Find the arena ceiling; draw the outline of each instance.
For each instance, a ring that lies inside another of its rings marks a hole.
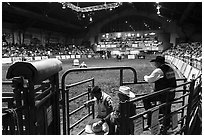
[[[122,11],[128,9],[132,9],[136,11],[144,11],[148,13],[153,13],[157,14],[156,3],[154,2],[130,2],[132,3],[124,2],[118,7],[112,10],[103,10],[91,12],[84,13],[73,11],[72,9],[68,8],[63,9],[61,3],[55,2],[2,2],[2,23],[10,23],[14,24],[23,29],[29,27],[44,28],[42,29],[64,32],[74,34],[86,31],[90,27],[106,18],[110,17],[114,14],[118,14]],[[162,16],[163,17],[171,21],[176,21],[180,25],[186,23],[190,23],[194,24],[199,27],[202,27],[202,2],[160,2],[161,7],[160,11]],[[86,7],[104,4],[104,2],[73,2],[72,4],[76,5],[80,7]],[[90,23],[90,16],[92,20]]]

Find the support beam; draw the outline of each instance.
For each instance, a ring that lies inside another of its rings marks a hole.
[[[18,14],[32,19],[36,19],[44,22],[51,23],[56,25],[61,26],[65,28],[70,28],[68,29],[72,28],[70,29],[80,30],[81,28],[81,27],[71,24],[68,22],[63,22],[63,21],[52,18],[45,16],[29,11],[19,8],[11,6],[6,6],[8,7],[5,7],[2,9],[8,12]]]

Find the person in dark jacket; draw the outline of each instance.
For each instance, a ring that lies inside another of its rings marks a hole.
[[[155,85],[153,92],[156,92],[163,89],[169,88],[173,88],[177,86],[176,82],[175,73],[173,69],[165,62],[165,58],[161,56],[157,56],[156,59],[151,60],[151,61],[156,68],[149,76],[147,75],[144,76],[144,80],[147,82],[154,83],[154,87]],[[165,103],[168,98],[169,102],[173,100],[175,96],[175,92],[174,91],[170,91],[170,92],[165,94],[161,94],[157,96],[150,97],[143,100],[145,110],[147,110],[153,107],[151,102],[160,101],[161,103]],[[168,115],[171,111],[171,105],[168,105],[166,108],[160,109],[160,113],[165,113],[166,110]],[[147,124],[150,128],[151,124],[151,111],[147,116]],[[166,126],[170,126],[170,118],[167,118],[165,127]]]

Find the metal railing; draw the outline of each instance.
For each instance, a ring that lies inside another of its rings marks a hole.
[[[70,134],[70,130],[87,118],[89,116],[92,114],[94,119],[94,106],[92,106],[92,113],[90,113],[72,125],[70,127],[70,116],[82,109],[85,107],[83,105],[70,113],[69,112],[69,103],[74,100],[78,98],[86,95],[89,94],[90,90],[90,88],[89,86],[88,92],[83,93],[77,96],[70,99],[69,96],[69,88],[88,82],[92,81],[92,88],[94,85],[94,80],[93,78],[76,83],[68,85],[64,84],[67,82],[65,82],[68,75],[72,72],[80,72],[93,71],[97,71],[114,70],[119,70],[120,72],[120,80],[119,85],[132,84],[138,83],[137,82],[137,74],[134,68],[130,67],[106,67],[102,68],[97,67],[93,68],[81,68],[71,69],[65,72],[62,77],[61,81],[62,99],[62,103],[63,109],[62,107],[63,113],[63,134]],[[131,70],[133,73],[133,77],[134,79],[132,83],[130,82],[123,82],[123,70]],[[84,132],[84,128],[82,131],[77,134],[80,134]],[[89,100],[89,95],[88,98]],[[65,107],[66,105],[66,109]]]
[[[198,109],[200,105],[197,105],[201,102],[200,100],[201,96],[200,96],[199,92],[201,92],[201,89],[195,93],[196,89],[200,84],[195,88],[195,80],[189,81],[191,82],[186,82],[186,78],[182,80],[185,82],[179,85],[175,88],[169,88],[153,93],[141,95],[136,95],[136,98],[126,102],[120,102],[121,105],[123,105],[123,110],[120,111],[125,112],[127,112],[127,115],[129,110],[125,109],[130,107],[127,106],[131,103],[136,103],[140,101],[143,101],[145,98],[157,96],[161,94],[168,94],[170,90],[171,91],[175,91],[175,92],[177,96],[173,99],[175,100],[170,101],[167,99],[165,103],[160,104],[156,104],[153,108],[146,110],[145,111],[143,106],[137,106],[136,110],[142,110],[142,112],[130,117],[124,117],[123,116],[121,124],[127,124],[122,126],[125,127],[122,129],[121,134],[127,134],[128,129],[130,124],[126,123],[127,119],[132,120],[130,121],[135,121],[141,118],[143,122],[139,123],[142,128],[143,131],[147,130],[148,127],[143,123],[145,123],[145,119],[144,115],[150,112],[152,113],[156,110],[160,110],[162,108],[166,107],[167,105],[171,105],[176,104],[178,108],[174,108],[169,115],[166,111],[163,115],[158,115],[159,122],[157,126],[158,126],[159,132],[155,132],[158,134],[168,134],[167,129],[165,125],[166,119],[170,117],[171,119],[172,124],[171,126],[172,130],[177,129],[170,134],[190,134],[187,132],[189,132],[188,128],[191,128],[196,125],[189,125],[190,121],[194,118],[190,117],[195,114]],[[194,107],[193,112],[191,112],[192,108],[193,105]],[[165,128],[160,128],[161,125],[165,126],[164,127]],[[196,97],[194,98],[192,94],[194,93]],[[180,81],[183,79],[180,79],[176,81]],[[176,119],[172,119],[175,118],[176,116]]]

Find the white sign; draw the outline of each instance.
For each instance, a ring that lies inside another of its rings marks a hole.
[[[134,121],[135,122],[134,131],[135,129],[134,134],[136,135],[140,135],[143,131],[143,117],[141,117],[139,118]]]
[[[135,55],[128,55],[128,59],[135,59]]]
[[[154,111],[152,112],[151,121],[151,134],[155,135],[160,133],[159,118],[159,107]]]
[[[49,106],[47,109],[47,122],[48,126],[49,126],[53,119],[52,112],[52,106]]]
[[[174,129],[178,127],[178,113],[177,112],[173,114],[172,117],[172,129]]]
[[[2,58],[2,64],[11,63],[12,63],[12,62],[11,58]]]

